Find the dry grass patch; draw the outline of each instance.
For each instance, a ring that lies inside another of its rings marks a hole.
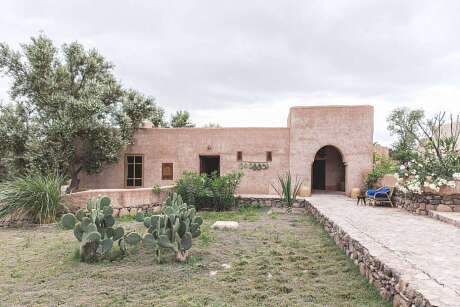
[[[22,229],[0,229],[0,293],[0,306],[30,305],[129,306],[147,305],[170,306],[303,306],[307,305],[374,306],[390,306],[359,273],[356,267],[333,242],[319,224],[309,215],[301,213],[265,215],[266,210],[249,208],[232,212],[203,212],[202,236],[195,240],[189,258],[182,264],[173,262],[173,257],[164,256],[164,263],[157,264],[153,249],[138,247],[130,248],[128,256],[120,259],[114,254],[114,261],[107,260],[97,264],[80,263],[75,255],[78,245],[71,231],[65,231],[55,227],[45,227]],[[210,225],[217,220],[231,220],[240,222],[240,230],[211,230]],[[118,222],[128,228],[146,231],[143,226],[133,221]]]

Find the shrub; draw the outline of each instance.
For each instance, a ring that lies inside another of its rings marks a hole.
[[[279,186],[272,184],[272,186],[282,200],[287,209],[288,213],[292,211],[293,204],[295,203],[297,195],[299,191],[302,184],[302,180],[298,177],[296,177],[295,182],[292,181],[292,177],[290,172],[283,174],[278,174],[278,180]]]
[[[403,169],[397,171],[398,179],[398,186],[401,191],[406,192],[422,193],[425,186],[435,191],[439,191],[441,186],[445,185],[454,187],[455,183],[454,178],[456,173],[460,172],[460,153],[452,149],[452,138],[441,138],[437,147],[433,146],[432,141],[425,144],[425,151],[421,153],[414,159],[409,162],[409,170]],[[436,148],[438,149],[442,159],[439,158]]]
[[[194,172],[183,171],[183,177],[177,180],[175,184],[176,186],[177,192],[187,204],[194,205],[197,210],[201,210],[203,208],[207,208],[211,207],[212,203],[211,198],[211,193],[209,187],[209,177],[205,174],[200,175]]]
[[[210,183],[210,187],[212,198],[213,208],[217,211],[231,210],[237,206],[237,200],[235,196],[235,193],[243,175],[242,172],[233,171],[223,176],[217,176],[217,173],[214,172],[211,177]]]
[[[397,171],[397,163],[391,158],[384,155],[380,155],[374,151],[373,154],[373,168],[367,175],[365,182],[365,188],[369,189],[381,178],[386,174],[391,174]]]
[[[243,175],[243,172],[233,171],[225,175],[220,176],[219,177],[215,171],[210,177],[206,174],[199,174],[192,172],[183,172],[183,178],[176,180],[176,186],[177,192],[187,204],[190,204],[195,206],[198,211],[204,208],[211,208],[218,211],[229,210],[236,206],[237,200],[235,197],[235,193]]]
[[[21,216],[27,216],[32,222],[40,224],[54,222],[59,211],[64,205],[61,199],[61,187],[65,181],[65,178],[57,174],[51,174],[43,175],[36,173],[31,173],[23,177],[19,177],[4,183],[0,186],[0,203],[2,207],[0,209],[0,219],[8,216],[15,218]]]
[[[390,171],[386,168],[377,166],[378,167],[375,167],[368,173],[366,178],[365,180],[365,184],[367,189],[371,189],[374,184],[381,178],[386,174],[390,173],[388,172]]]

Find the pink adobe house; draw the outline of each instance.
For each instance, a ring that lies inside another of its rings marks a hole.
[[[243,169],[245,174],[240,185],[238,192],[244,194],[272,194],[271,182],[275,182],[278,173],[288,171],[303,178],[305,185],[315,190],[345,191],[348,196],[352,188],[362,186],[363,173],[372,168],[373,134],[373,106],[341,106],[291,107],[286,127],[280,128],[141,128],[135,134],[133,144],[127,147],[123,157],[119,163],[107,166],[101,174],[89,176],[81,174],[80,189],[113,189],[151,187],[156,184],[161,186],[170,185],[181,176],[183,171],[207,172],[215,170],[221,174],[240,169],[241,164],[253,162],[268,164],[269,168],[260,170]]]

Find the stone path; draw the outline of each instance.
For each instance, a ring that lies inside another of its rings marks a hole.
[[[314,194],[313,196],[305,199],[330,220],[339,226],[354,239],[360,242],[369,252],[383,263],[399,272],[402,280],[409,283],[409,287],[421,293],[432,305],[443,306],[460,306],[460,228],[442,222],[425,216],[413,215],[401,209],[382,207],[356,206],[356,201],[340,195],[334,195]]]

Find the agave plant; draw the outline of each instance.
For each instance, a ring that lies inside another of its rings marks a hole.
[[[287,211],[289,214],[292,210],[293,205],[296,201],[296,198],[302,184],[302,178],[296,177],[294,182],[291,174],[292,173],[288,172],[284,174],[278,174],[278,185],[272,184],[272,186],[282,200],[287,209]]]

